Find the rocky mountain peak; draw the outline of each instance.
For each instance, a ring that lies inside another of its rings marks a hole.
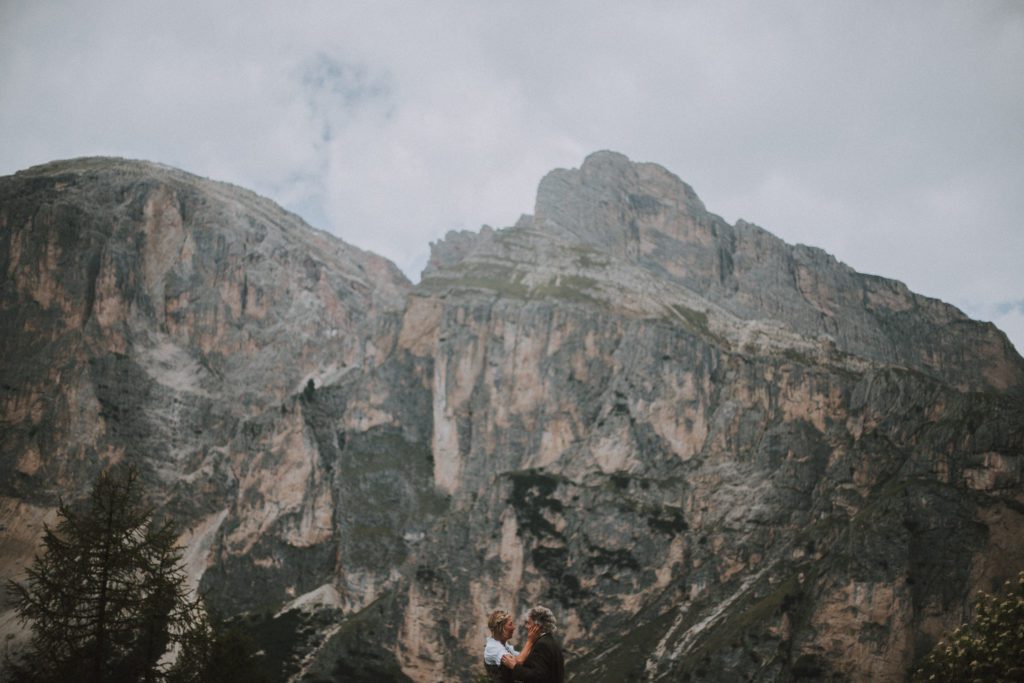
[[[588,156],[579,169],[560,169],[552,171],[543,178],[538,189],[534,217],[534,226],[552,234],[573,239],[620,256],[637,255],[642,234],[647,230],[670,228],[671,237],[684,241],[692,238],[684,229],[702,218],[706,212],[703,204],[691,187],[661,166],[651,163],[634,163],[622,154],[610,151],[600,151]]]
[[[319,385],[363,361],[356,331],[402,309],[410,283],[392,263],[310,227],[302,219],[249,190],[150,162],[98,157],[51,162],[0,179],[0,268],[6,277],[0,292],[0,314],[7,357],[18,361],[0,366],[0,405],[16,417],[25,405],[34,406],[34,419],[50,425],[50,460],[66,450],[87,459],[104,428],[101,417],[110,401],[135,401],[136,407],[150,400],[171,411],[176,401],[213,401],[235,414],[258,413],[300,389],[311,378]],[[144,420],[157,426],[154,450],[173,457],[197,437],[191,433],[167,435],[164,416],[158,410]],[[133,428],[106,458],[140,445],[142,429]],[[14,429],[5,436],[17,449],[34,440]],[[76,400],[64,405],[52,397],[70,390]]]
[[[948,304],[913,293],[901,282],[859,273],[818,248],[788,244],[755,224],[740,220],[734,226],[707,210],[693,189],[661,165],[635,162],[616,152],[600,151],[587,157],[579,168],[553,170],[539,182],[534,215],[522,217],[513,228],[453,233],[435,244],[421,285],[428,290],[453,287],[480,293],[531,298],[558,297],[578,303],[592,302],[640,317],[671,315],[681,307],[702,321],[701,329],[718,343],[755,353],[800,349],[801,353],[839,357],[911,368],[971,389],[1024,387],[1024,363],[1001,332],[989,324],[976,323]],[[962,361],[962,343],[980,351],[970,363]]]

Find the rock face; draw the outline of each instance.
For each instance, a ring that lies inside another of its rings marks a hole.
[[[435,246],[421,284],[412,287],[388,262],[339,242],[249,192],[155,165],[106,159],[55,163],[0,179],[0,265],[6,273],[0,307],[6,353],[1,371],[3,575],[17,576],[58,496],[82,491],[103,465],[124,458],[139,463],[163,507],[185,523],[190,573],[215,607],[248,623],[283,680],[469,680],[477,675],[487,613],[544,603],[559,615],[570,674],[595,680],[901,680],[938,638],[964,618],[971,597],[1024,569],[1024,362],[998,330],[890,280],[859,274],[815,248],[788,245],[751,223],[728,224],[706,210],[694,191],[663,168],[604,151],[542,179],[534,212],[510,228],[451,234]]]
[[[193,529],[190,559],[197,582],[215,553],[242,552],[262,562],[250,547],[267,534],[280,534],[284,545],[303,557],[332,535],[336,504],[328,487],[320,486],[333,463],[318,461],[296,397],[311,378],[316,386],[337,383],[354,368],[378,362],[380,355],[373,345],[399,317],[410,284],[390,262],[341,243],[253,193],[153,164],[106,159],[83,159],[44,165],[0,180],[0,267],[4,274],[0,305],[4,358],[0,371],[0,404],[3,408],[0,507],[6,539],[2,576],[14,576],[35,551],[35,538],[59,499],[87,490],[101,467],[127,458],[139,463],[157,499]]]

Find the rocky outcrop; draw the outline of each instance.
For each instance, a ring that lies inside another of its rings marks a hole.
[[[7,274],[0,315],[18,362],[3,364],[4,509],[8,577],[19,572],[58,491],[79,490],[104,463],[130,457],[143,465],[166,510],[185,520],[192,577],[221,611],[243,617],[284,680],[423,680],[474,678],[488,611],[545,603],[560,617],[570,673],[595,680],[818,680],[901,680],[937,638],[963,618],[974,590],[991,588],[1024,567],[1021,459],[1024,454],[1024,362],[1000,331],[890,280],[857,273],[816,248],[789,245],[747,222],[731,226],[707,211],[693,190],[663,168],[604,151],[542,180],[534,212],[506,229],[451,234],[435,245],[421,284],[411,287],[388,262],[335,241],[248,192],[157,166],[109,159],[51,164],[0,180],[0,263]]]
[[[307,548],[329,535],[335,508],[329,493],[316,489],[325,474],[300,417],[293,417],[295,396],[311,379],[316,386],[337,382],[356,367],[379,362],[372,341],[401,310],[409,284],[392,263],[343,244],[253,193],[154,164],[108,159],[83,159],[47,164],[0,180],[0,318],[5,352],[0,371],[1,439],[0,496],[11,516],[4,528],[12,539],[41,533],[39,520],[50,518],[58,499],[86,490],[100,468],[125,459],[138,463],[157,498],[193,530],[190,564],[196,582],[222,546],[250,548],[262,534],[279,529],[288,547]],[[16,574],[35,552],[34,543],[19,542],[0,570],[5,578]],[[248,449],[257,442],[268,451],[262,456]]]

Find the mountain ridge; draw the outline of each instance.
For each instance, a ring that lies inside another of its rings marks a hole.
[[[1024,566],[1021,466],[1024,444],[1023,361],[1000,332],[889,280],[856,273],[818,249],[788,245],[749,222],[732,226],[708,211],[690,187],[662,167],[604,151],[542,179],[534,212],[508,228],[450,234],[434,245],[421,282],[413,286],[390,262],[332,238],[249,191],[145,162],[93,159],[47,164],[0,179],[0,320],[10,358],[0,368],[0,482],[4,578],[19,576],[59,492],[84,491],[99,469],[121,460],[135,461],[162,509],[184,521],[191,579],[220,611],[244,621],[269,653],[281,679],[429,680],[475,676],[488,611],[545,603],[557,611],[573,674],[608,681],[699,679],[716,670],[728,680],[787,680],[818,676],[901,680],[930,644],[960,621],[976,588],[989,589]]]
[[[534,216],[523,216],[514,228],[497,231],[487,228],[478,237],[462,232],[435,243],[423,279],[444,278],[442,264],[449,269],[490,256],[492,261],[515,261],[512,251],[487,254],[487,248],[500,249],[501,235],[532,228],[553,238],[552,250],[559,249],[558,236],[604,255],[610,254],[652,272],[658,280],[673,282],[738,319],[780,320],[798,335],[837,344],[839,351],[944,376],[941,365],[953,362],[940,356],[956,355],[956,349],[931,348],[923,353],[899,346],[898,337],[906,336],[930,342],[925,334],[909,335],[899,319],[905,311],[924,309],[934,327],[955,323],[973,324],[961,311],[939,300],[915,294],[896,280],[858,273],[819,248],[787,244],[764,229],[741,220],[734,227],[707,211],[693,189],[657,164],[633,164],[624,156],[611,151],[589,155],[579,170],[555,170],[541,181]],[[976,344],[993,347],[993,367],[977,367],[968,385],[976,390],[992,385],[1002,389],[1024,386],[1024,366],[1011,360],[1009,367],[1002,367],[1002,360],[1018,355],[1007,351],[1009,340],[990,323],[974,323]],[[683,248],[666,246],[666,237],[688,236],[695,246]],[[768,254],[770,272],[782,274],[788,281],[766,276],[758,254]],[[671,201],[641,191],[652,184],[664,194],[683,198]],[[654,181],[624,172],[623,168],[644,170]],[[944,378],[963,377],[962,368],[954,368]],[[760,297],[738,294],[741,290],[763,293]],[[583,277],[593,277],[593,273],[577,266]],[[858,314],[858,308],[875,309],[868,315]],[[447,239],[458,239],[458,246],[448,247]],[[878,339],[892,348],[877,348]],[[565,191],[583,196],[564,198]],[[572,272],[572,262],[560,265]],[[626,207],[605,211],[605,206]],[[845,291],[853,294],[837,300]],[[885,325],[896,328],[887,333]]]

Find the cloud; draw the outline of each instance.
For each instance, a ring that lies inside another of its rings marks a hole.
[[[531,209],[537,182],[551,168],[578,165],[592,150],[616,149],[636,160],[659,162],[693,185],[711,211],[760,224],[788,241],[818,245],[860,270],[892,277],[977,315],[1024,294],[1019,258],[1023,251],[1024,127],[1024,50],[1024,7],[1018,3],[914,0],[882,7],[853,2],[633,2],[596,9],[592,3],[337,2],[104,2],[83,11],[67,1],[0,4],[0,173],[57,158],[103,153],[152,159],[239,184],[271,197],[347,241],[390,257],[415,280],[431,242],[449,230],[508,225]]]

